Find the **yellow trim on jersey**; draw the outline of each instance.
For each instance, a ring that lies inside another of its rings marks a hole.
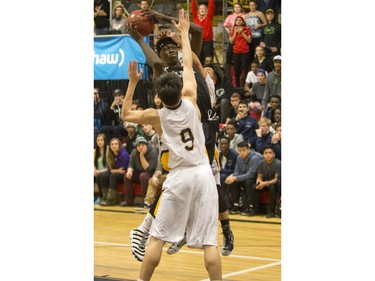
[[[163,150],[162,152],[161,150],[160,162],[163,169],[167,171],[170,171],[170,169],[168,166],[169,154],[169,150]],[[217,163],[218,169],[219,171],[220,169],[219,156],[219,152],[215,145],[214,156],[214,157]],[[208,158],[208,153],[206,147],[205,148],[205,153],[207,156]]]
[[[162,196],[163,196],[163,192],[162,192],[159,197],[157,203],[155,207],[155,209],[153,213],[154,218],[155,218],[158,211],[158,210]]]
[[[214,157],[217,163],[218,169],[219,172],[220,170],[220,165],[219,156],[219,152],[216,146],[215,145],[214,156]]]
[[[160,159],[160,163],[162,167],[165,171],[170,171],[170,168],[168,167],[169,151],[170,150],[164,150],[162,151],[161,152]]]

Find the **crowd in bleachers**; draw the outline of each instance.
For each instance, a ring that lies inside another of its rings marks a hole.
[[[273,0],[251,0],[244,10],[239,1],[233,5],[233,12],[223,19],[223,31],[228,34],[228,46],[223,63],[215,60],[212,26],[212,19],[215,14],[214,0],[200,1],[192,0],[191,9],[191,21],[202,27],[202,46],[193,64],[206,81],[211,96],[212,108],[208,110],[208,120],[216,123],[216,145],[219,153],[220,175],[221,186],[230,214],[240,214],[244,216],[255,216],[263,212],[259,197],[262,191],[269,191],[269,207],[266,212],[268,218],[280,215],[281,205],[281,64],[281,1]],[[122,121],[121,116],[122,101],[125,91],[114,89],[110,101],[102,98],[100,88],[96,87],[94,91],[94,155],[95,203],[104,206],[132,206],[136,205],[133,184],[140,184],[142,199],[141,207],[149,208],[167,173],[160,165],[158,137],[153,128],[147,124],[135,124]],[[94,0],[95,35],[133,33],[125,28],[125,19],[129,8],[128,1],[115,1],[112,10],[113,17],[110,21],[110,6],[108,0]],[[136,99],[132,110],[143,110],[148,107],[162,108],[160,100],[154,93],[152,105],[140,104]],[[178,49],[178,39],[172,37],[170,45],[155,46],[155,55],[160,55],[160,49],[173,45]],[[142,10],[152,9],[147,1],[139,1],[138,6]],[[117,190],[119,184],[125,185],[125,193],[120,199]],[[154,36],[161,30],[156,27]]]

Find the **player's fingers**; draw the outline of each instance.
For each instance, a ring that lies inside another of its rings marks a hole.
[[[175,21],[173,20],[171,20],[172,25],[176,28],[177,28],[177,25]]]

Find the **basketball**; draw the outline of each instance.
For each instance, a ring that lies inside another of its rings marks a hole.
[[[143,37],[147,36],[148,35],[152,32],[154,24],[153,20],[154,19],[149,17],[143,16],[141,15],[142,11],[143,10],[136,10],[129,14],[129,15],[126,20],[126,25],[132,24]]]

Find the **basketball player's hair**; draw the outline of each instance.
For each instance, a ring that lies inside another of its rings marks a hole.
[[[177,74],[173,73],[164,73],[154,82],[155,91],[165,106],[173,106],[177,105],[181,98],[182,83],[181,79]]]

